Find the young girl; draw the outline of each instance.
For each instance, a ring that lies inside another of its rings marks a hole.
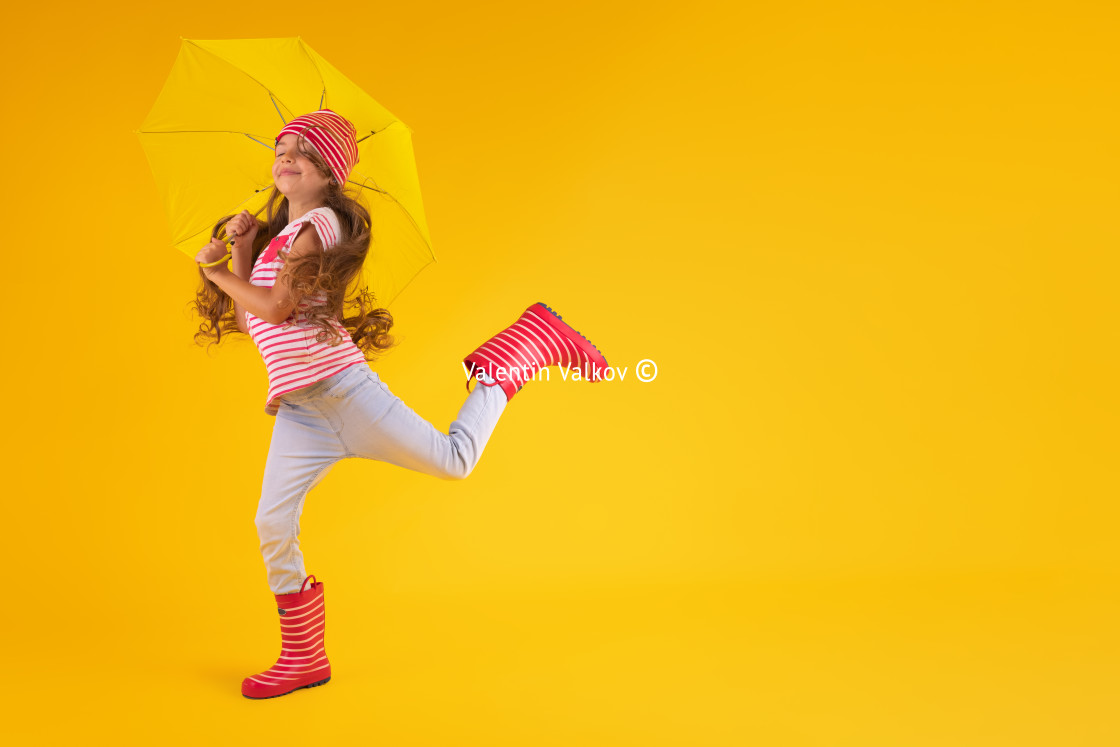
[[[354,125],[327,108],[293,119],[277,135],[272,174],[275,183],[266,204],[267,221],[263,226],[247,211],[221,219],[214,229],[212,241],[197,254],[203,280],[195,305],[205,321],[195,340],[240,331],[252,336],[269,374],[265,412],[276,417],[255,520],[269,583],[280,615],[282,652],[270,669],[244,679],[241,694],[257,700],[327,683],[332,675],[325,649],[324,584],[306,573],[298,542],[304,498],[337,461],[356,457],[383,461],[445,479],[464,479],[475,467],[507,402],[538,369],[553,365],[579,368],[583,378],[594,382],[608,363],[596,348],[541,302],[529,306],[516,322],[466,356],[468,397],[445,435],[397,398],[366,361],[391,345],[392,318],[363,287],[347,302],[346,290],[357,277],[370,246],[370,213],[343,189],[358,157]],[[222,226],[233,240],[232,259],[218,236]],[[470,391],[470,377],[482,384]]]

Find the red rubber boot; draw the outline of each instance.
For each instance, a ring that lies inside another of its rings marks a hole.
[[[288,694],[298,689],[318,686],[327,683],[332,675],[325,650],[325,624],[324,583],[314,581],[306,591],[303,586],[315,576],[307,576],[299,592],[282,595],[274,595],[280,617],[282,644],[282,650],[278,660],[269,670],[243,679],[242,692],[246,698],[265,699]]]
[[[597,348],[545,304],[538,302],[527,309],[516,322],[484,343],[463,361],[470,365],[470,377],[474,377],[480,368],[496,381],[489,384],[480,379],[479,383],[487,386],[500,385],[509,400],[538,369],[554,365],[578,369],[582,378],[589,381],[600,381],[608,362]]]

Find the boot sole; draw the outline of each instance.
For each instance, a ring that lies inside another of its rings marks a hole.
[[[604,369],[608,366],[606,358],[593,343],[563,320],[561,316],[541,301],[534,305],[546,311],[552,317],[544,316],[545,320],[554,328],[573,341],[596,365],[601,365]],[[572,336],[579,336],[579,341]]]
[[[294,688],[292,690],[270,696],[256,697],[246,695],[242,695],[248,699],[269,699],[283,696],[295,692],[300,689],[310,688],[319,686],[325,684],[330,681],[331,677],[324,678],[325,679],[312,683]]]

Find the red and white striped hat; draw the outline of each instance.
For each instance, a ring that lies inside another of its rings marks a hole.
[[[285,134],[293,133],[304,137],[326,161],[340,185],[344,185],[352,169],[359,159],[356,137],[356,128],[348,120],[329,109],[324,109],[297,117],[287,123],[276,137],[277,143]]]

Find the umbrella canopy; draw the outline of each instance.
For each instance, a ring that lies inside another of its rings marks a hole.
[[[387,306],[423,267],[435,260],[422,204],[409,128],[297,37],[206,41],[182,39],[178,57],[151,111],[137,133],[150,164],[168,216],[175,248],[192,258],[210,240],[210,232],[219,218],[246,210],[258,215],[272,186],[271,168],[276,134],[293,118],[327,107],[351,121],[357,130],[359,158],[346,187],[371,212],[372,242],[362,274],[380,305]]]

